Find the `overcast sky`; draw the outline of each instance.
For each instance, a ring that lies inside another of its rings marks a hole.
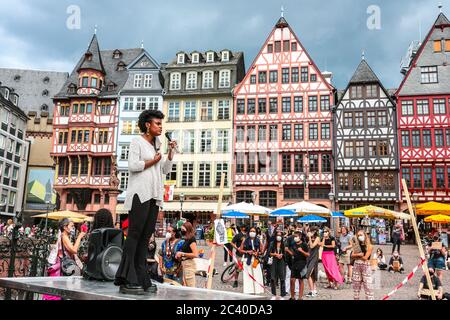
[[[98,25],[98,36],[101,49],[140,47],[142,39],[147,50],[158,62],[170,62],[178,51],[199,51],[228,49],[244,52],[246,69],[250,66],[257,53],[279,17],[282,4],[285,9],[285,17],[322,72],[326,69],[334,73],[333,84],[338,88],[344,88],[351,77],[361,58],[361,53],[364,49],[366,59],[387,88],[397,88],[402,77],[399,71],[400,62],[412,40],[418,40],[421,33],[423,39],[439,14],[438,0],[328,0],[324,1],[310,0],[190,0],[130,0],[126,1],[110,0],[0,0],[2,11],[0,22],[0,67],[38,69],[71,72],[81,55],[85,52],[94,31],[94,25]],[[67,29],[67,20],[71,17],[66,11],[71,4],[80,7],[80,29]],[[366,12],[371,4],[380,7],[381,29],[368,29],[367,21],[372,15]],[[442,1],[444,13],[450,17],[450,0]]]

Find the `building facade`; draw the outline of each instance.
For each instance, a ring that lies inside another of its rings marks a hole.
[[[180,154],[176,155],[174,166],[172,173],[167,179],[175,183],[174,201],[164,203],[165,219],[172,221],[179,217],[181,210],[180,195],[184,195],[183,214],[195,214],[199,223],[204,224],[211,220],[213,214],[217,209],[218,196],[220,189],[221,175],[226,174],[223,201],[225,205],[232,200],[232,182],[231,177],[233,122],[233,89],[243,78],[245,74],[244,57],[242,52],[234,52],[226,49],[219,52],[209,51],[203,53],[195,51],[191,53],[181,52],[177,53],[176,59],[165,67],[165,93],[163,107],[163,111],[166,116],[164,127],[164,132],[169,132],[174,140],[178,141]],[[167,142],[164,137],[164,151],[167,151]]]
[[[23,199],[25,191],[25,185],[29,146],[29,143],[25,139],[26,124],[28,119],[26,115],[19,107],[19,98],[18,94],[0,82],[0,219],[4,220],[9,217],[15,216],[19,212],[23,212]]]
[[[406,180],[410,194],[417,194],[417,202],[437,201],[450,202],[450,71],[448,63],[448,54],[450,50],[450,20],[441,12],[414,57],[406,68],[407,72],[396,94],[397,99],[398,135],[401,178]],[[406,203],[402,203],[402,210],[406,209]]]
[[[55,109],[54,113],[53,130],[52,156],[55,162],[55,178],[54,187],[58,194],[61,210],[71,210],[87,214],[92,214],[100,208],[107,208],[115,215],[120,182],[117,177],[117,134],[119,110],[119,94],[128,79],[127,65],[133,61],[142,53],[143,49],[110,50],[100,51],[96,35],[94,35],[87,51],[77,65],[59,93],[54,97]]]
[[[52,210],[56,205],[56,194],[53,189],[54,175],[54,161],[50,155],[52,148],[53,103],[52,97],[58,93],[68,78],[69,74],[64,72],[60,72],[29,70],[8,69],[0,68],[0,81],[14,90],[20,96],[20,107],[28,116],[27,125],[25,135],[26,139],[30,141],[30,153],[28,161],[27,177],[24,200],[24,214],[23,216],[25,224],[31,223],[30,217],[35,214],[44,213],[48,210]]]
[[[391,98],[388,92],[365,60],[362,60],[351,79],[335,108],[334,131],[335,187],[336,200],[339,211],[343,211],[370,204],[393,210],[398,210],[399,200],[398,158],[395,103]]]
[[[128,65],[122,65],[127,68],[128,78],[120,93],[119,114],[119,122],[117,156],[118,162],[118,177],[120,181],[119,188],[121,192],[118,199],[121,204],[125,201],[129,175],[128,168],[128,161],[129,147],[132,139],[141,133],[138,126],[138,119],[141,112],[147,109],[162,110],[162,106],[163,100],[162,96],[163,86],[163,78],[160,69],[160,65],[152,58],[148,52],[144,50]]]
[[[321,73],[283,16],[276,24],[251,66],[244,79],[235,90],[234,131],[235,141],[233,179],[235,202],[252,201],[252,194],[256,195],[256,201],[261,205],[273,208],[305,200],[331,208],[330,196],[333,181],[332,140],[332,114],[331,109],[334,104],[334,89],[331,85],[331,73]]]

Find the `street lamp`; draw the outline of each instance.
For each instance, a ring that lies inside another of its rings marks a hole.
[[[181,211],[180,212],[180,221],[183,217],[183,203],[185,200],[185,194],[183,193],[181,193],[180,196]]]
[[[251,195],[252,197],[252,203],[255,204],[256,204],[256,200],[257,194],[254,190],[254,193],[253,191]]]
[[[333,215],[333,213],[335,210],[335,194],[331,191],[328,196],[331,203],[331,214]],[[334,220],[333,216],[329,219],[331,219],[331,221],[333,221],[334,236],[336,236],[337,230],[336,231],[337,227],[336,220]]]
[[[47,233],[48,216],[49,214],[50,206],[51,202],[50,201],[46,201],[47,207],[46,217],[45,228],[45,232]]]

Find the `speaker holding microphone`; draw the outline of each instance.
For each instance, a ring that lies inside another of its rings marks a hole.
[[[172,138],[170,133],[168,132],[166,132],[165,135],[168,140],[169,143],[172,142]],[[178,147],[176,147],[175,150],[177,153],[180,153]]]

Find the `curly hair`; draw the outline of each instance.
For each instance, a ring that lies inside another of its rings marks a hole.
[[[93,224],[93,230],[104,228],[113,228],[114,226],[112,215],[112,214],[109,209],[102,208],[104,209],[99,209],[95,214]]]
[[[164,115],[161,111],[157,110],[145,110],[140,114],[138,122],[138,125],[142,133],[146,133],[147,129],[145,125],[148,121],[149,122],[154,119],[164,119]]]

